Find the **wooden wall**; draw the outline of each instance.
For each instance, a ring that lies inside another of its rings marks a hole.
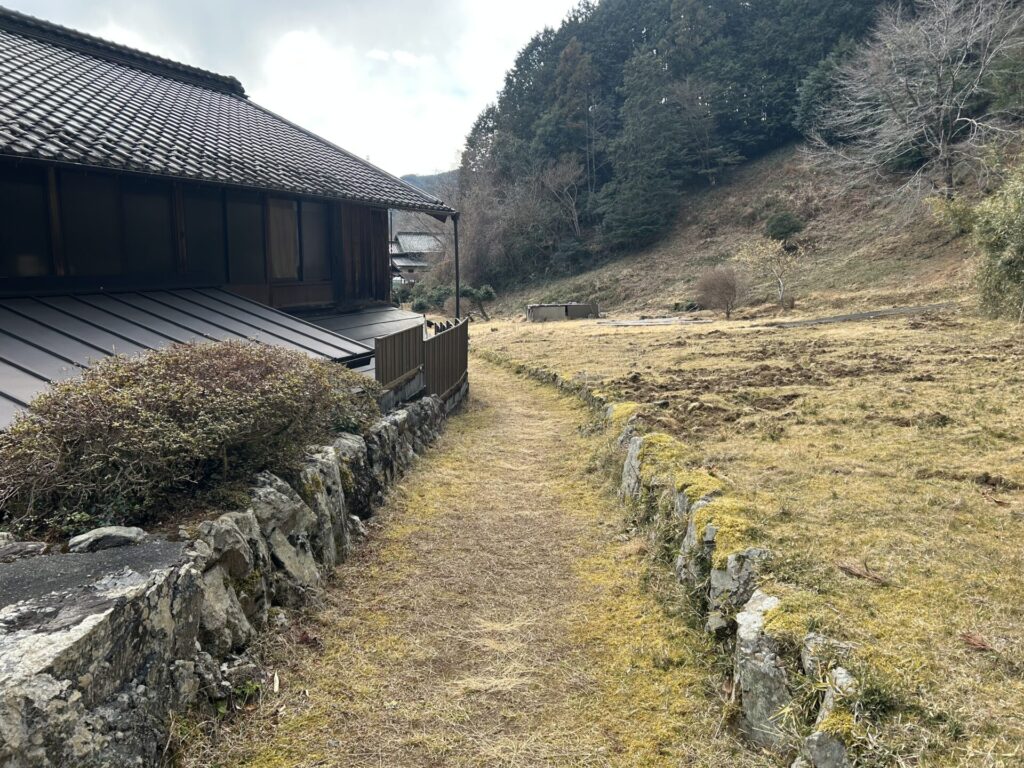
[[[353,309],[370,302],[390,300],[390,273],[388,217],[384,208],[273,193],[236,190],[213,185],[121,174],[107,170],[59,169],[40,162],[16,162],[0,158],[0,213],[7,216],[0,224],[0,296],[107,290],[146,290],[218,285],[280,309]],[[319,215],[306,219],[306,205]],[[307,242],[310,246],[310,268],[306,271]]]
[[[390,262],[388,246],[387,210],[341,203],[337,214],[339,226],[334,229],[341,234],[340,268],[334,270],[337,278],[336,292],[339,302],[386,301],[390,299]]]

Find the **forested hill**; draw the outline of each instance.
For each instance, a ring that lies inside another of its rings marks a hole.
[[[430,194],[444,199],[454,191],[458,171],[446,171],[440,173],[425,175],[410,174],[400,177],[405,181]]]
[[[820,72],[832,66],[833,54],[869,29],[880,0],[604,0],[582,3],[558,28],[541,31],[521,51],[496,101],[479,116],[468,137],[460,171],[460,207],[466,217],[468,266],[473,280],[497,283],[584,263],[594,252],[642,247],[662,237],[676,215],[681,193],[697,185],[713,185],[724,169],[794,140],[822,97]]]

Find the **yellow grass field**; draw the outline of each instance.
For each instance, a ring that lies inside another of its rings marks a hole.
[[[772,618],[774,628],[798,640],[811,628],[850,642],[863,681],[862,702],[874,714],[875,726],[858,737],[871,765],[1024,766],[1024,337],[1019,328],[956,309],[934,314],[789,328],[743,321],[619,328],[602,321],[541,324],[505,320],[473,325],[472,346],[490,356],[559,373],[605,395],[610,402],[639,402],[642,430],[664,432],[678,438],[685,463],[708,470],[739,500],[744,519],[735,544],[762,543],[775,553],[764,579],[785,602]]]

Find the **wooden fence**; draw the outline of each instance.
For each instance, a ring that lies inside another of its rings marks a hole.
[[[468,319],[455,323],[442,324],[433,336],[424,337],[424,327],[418,326],[375,340],[375,378],[388,390],[410,381],[421,368],[425,376],[427,394],[440,396],[446,399],[465,379],[468,369]]]
[[[428,394],[440,395],[444,400],[465,379],[468,369],[468,320],[463,320],[424,340],[424,369],[426,377]]]
[[[416,326],[375,340],[375,378],[388,390],[400,384],[423,365],[425,348],[423,336],[424,330],[423,326]]]

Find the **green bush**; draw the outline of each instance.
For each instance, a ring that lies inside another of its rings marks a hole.
[[[788,211],[783,211],[774,214],[767,219],[765,226],[765,235],[769,238],[780,241],[786,241],[803,230],[805,226],[804,222],[796,215]]]
[[[337,364],[312,359],[299,352],[241,341],[177,346],[141,356],[108,358],[78,377],[59,384],[33,401],[31,408],[0,434],[0,524],[19,533],[48,536],[71,534],[101,524],[137,524],[168,517],[195,498],[227,483],[248,480],[254,472],[266,469],[286,473],[296,466],[308,446],[340,431],[364,431],[378,414],[376,383]]]
[[[416,283],[411,292],[412,303],[411,307],[413,311],[423,313],[433,310],[442,311],[447,301],[455,292],[451,285],[443,284],[428,285],[423,283]]]
[[[1024,319],[1024,167],[1011,173],[1001,189],[976,207],[971,221],[975,238],[983,253],[982,261],[978,276],[982,305],[993,315],[1011,317],[1018,320]]]
[[[460,296],[471,300],[484,320],[490,320],[486,310],[485,303],[496,300],[496,293],[491,285],[486,284],[476,288],[468,284],[460,286]]]
[[[412,299],[413,286],[408,283],[404,283],[393,281],[392,288],[392,299],[400,305],[408,302]]]

